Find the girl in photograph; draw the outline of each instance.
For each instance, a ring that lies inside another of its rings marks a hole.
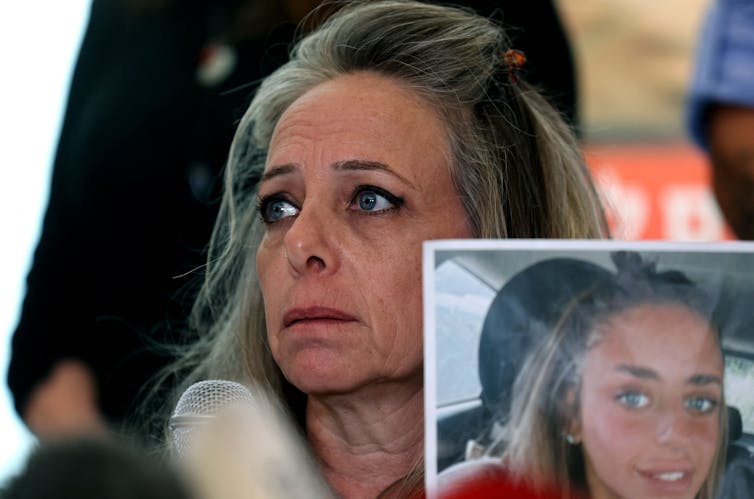
[[[472,482],[471,477],[486,478],[498,473],[537,492],[557,492],[561,497],[622,498],[632,499],[665,497],[704,499],[714,498],[722,475],[727,432],[723,386],[724,365],[718,332],[711,322],[712,300],[680,271],[659,271],[635,253],[619,252],[612,255],[618,271],[611,279],[574,299],[553,332],[529,356],[515,382],[510,416],[498,440],[487,452],[489,459],[482,460],[475,471],[449,483]]]

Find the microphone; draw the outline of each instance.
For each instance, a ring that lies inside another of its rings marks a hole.
[[[169,422],[175,453],[183,470],[201,499],[333,499],[334,495],[319,472],[305,440],[272,395],[263,390],[256,390],[253,394],[242,384],[232,381],[218,379],[201,381],[189,386],[180,397]]]
[[[172,436],[174,450],[179,457],[183,457],[190,451],[192,435],[195,431],[216,418],[221,412],[236,408],[252,408],[255,403],[255,398],[245,386],[237,382],[217,379],[200,381],[191,385],[183,392],[178,401],[169,422],[169,429]]]

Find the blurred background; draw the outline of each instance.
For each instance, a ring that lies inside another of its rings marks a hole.
[[[0,368],[2,375],[0,394],[0,482],[20,468],[34,441],[15,414],[6,383],[10,338],[18,319],[26,274],[29,270],[47,200],[53,156],[65,104],[70,76],[88,16],[89,0],[43,0],[39,2],[10,1],[0,2],[0,57],[3,67],[0,83],[0,163],[4,172],[0,188],[0,231],[3,235],[0,251]]]
[[[558,0],[561,15],[570,35],[578,72],[582,134],[589,161],[608,205],[615,238],[631,239],[718,240],[731,238],[708,188],[708,167],[703,155],[688,141],[683,125],[683,108],[701,18],[710,0]],[[88,15],[88,0],[46,1],[38,2],[3,2],[0,6],[0,52],[3,63],[0,97],[0,161],[6,174],[0,185],[0,229],[4,235],[0,251],[0,368],[3,380],[0,401],[0,484],[20,467],[34,441],[14,413],[5,381],[10,337],[17,321],[27,275],[47,199],[50,168],[73,66]]]
[[[694,53],[704,13],[710,4],[710,0],[665,0],[659,3],[648,0],[558,0],[561,15],[570,36],[578,73],[580,115],[588,159],[609,207],[614,237],[628,239],[717,240],[731,237],[708,187],[708,167],[704,156],[688,140],[684,126],[684,103],[694,60]]]

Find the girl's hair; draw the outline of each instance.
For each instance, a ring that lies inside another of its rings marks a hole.
[[[618,270],[612,279],[601,282],[574,299],[553,332],[530,354],[514,384],[510,415],[496,442],[488,450],[489,454],[502,456],[502,460],[517,477],[536,486],[554,486],[567,498],[587,489],[583,448],[569,443],[564,439],[570,424],[580,411],[578,403],[581,384],[581,368],[586,354],[601,338],[601,326],[623,311],[647,304],[682,306],[709,322],[711,330],[717,330],[713,324],[714,302],[680,271],[656,271],[656,264],[643,261],[639,254],[631,252],[616,252],[611,256]],[[719,406],[718,443],[711,467],[697,499],[712,499],[715,495],[723,469],[727,435],[727,419],[724,395]]]
[[[221,378],[262,385],[280,393],[298,415],[303,396],[284,380],[271,355],[267,342],[263,303],[255,268],[255,253],[264,229],[257,211],[257,184],[263,171],[271,135],[282,114],[297,99],[316,86],[345,74],[366,71],[394,80],[426,101],[444,123],[451,152],[451,177],[461,197],[474,236],[486,238],[596,238],[608,235],[603,211],[574,135],[552,106],[519,76],[516,65],[507,64],[503,55],[509,48],[502,27],[467,10],[412,1],[389,0],[349,2],[297,43],[288,62],[263,81],[237,129],[226,170],[225,192],[210,245],[205,280],[192,314],[192,328],[198,337],[170,370],[182,383],[176,392],[198,379]]]

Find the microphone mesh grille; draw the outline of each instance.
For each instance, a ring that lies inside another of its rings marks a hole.
[[[240,383],[224,380],[205,380],[193,384],[186,389],[179,399],[172,416],[213,416],[232,403],[253,403],[253,398],[249,390]]]
[[[189,386],[180,397],[171,418],[170,425],[174,448],[178,456],[184,456],[189,452],[192,432],[197,426],[216,415],[223,410],[234,404],[251,405],[255,402],[250,391],[240,383],[226,380],[203,380]]]

